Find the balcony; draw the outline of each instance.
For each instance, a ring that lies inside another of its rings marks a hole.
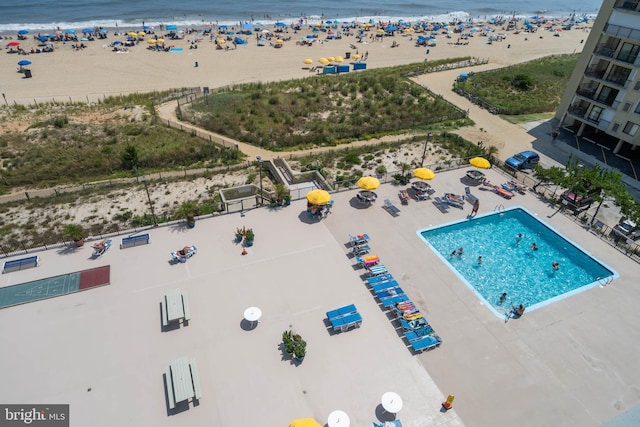
[[[607,24],[603,31],[606,35],[618,38],[631,40],[633,41],[640,42],[640,30],[628,27],[621,26],[612,24]]]
[[[638,9],[638,5],[640,4],[640,0],[620,0],[618,1],[617,1],[614,7],[617,9],[622,9],[626,10],[635,11]]]
[[[588,77],[594,79],[603,79],[604,76],[606,72],[606,68],[594,67],[590,67],[585,71],[584,75]]]
[[[609,58],[614,58],[616,50],[617,49],[604,45],[600,45],[594,50],[594,54],[595,54]]]
[[[580,118],[584,118],[588,109],[588,105],[579,104],[577,105],[570,105],[567,111],[567,112],[576,117]]]

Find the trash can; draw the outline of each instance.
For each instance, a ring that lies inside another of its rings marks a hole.
[[[350,59],[351,55],[351,52],[346,52],[345,54],[345,58],[348,59]]]
[[[27,69],[25,69],[24,72],[24,78],[31,78],[32,76],[31,70]]]

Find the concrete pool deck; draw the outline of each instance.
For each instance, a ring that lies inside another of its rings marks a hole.
[[[498,206],[523,206],[621,274],[609,287],[595,288],[537,310],[505,324],[495,317],[415,234],[417,229],[466,217],[471,207],[442,214],[430,200],[400,205],[397,186],[384,185],[378,189],[378,202],[366,210],[354,204],[355,190],[334,194],[333,214],[319,222],[309,221],[303,199],[281,210],[260,209],[198,221],[195,230],[174,226],[151,229],[151,244],[120,250],[116,245],[98,260],[90,260],[90,246],[71,251],[61,248],[40,252],[42,266],[0,276],[0,287],[103,265],[111,265],[111,286],[0,310],[1,363],[4,367],[0,403],[70,403],[72,426],[287,426],[292,419],[314,417],[324,425],[329,413],[338,408],[349,414],[353,426],[366,426],[389,415],[381,413],[380,396],[390,390],[402,396],[405,405],[397,417],[406,426],[597,426],[640,404],[640,361],[635,350],[640,339],[637,278],[640,266],[529,193],[506,200],[475,187],[481,214]],[[442,347],[420,355],[412,355],[361,279],[347,253],[348,234],[369,233],[373,249],[443,339]],[[195,407],[168,412],[163,374],[171,361],[185,355],[196,359],[204,396]],[[161,330],[160,301],[167,290],[179,287],[187,291],[191,307],[190,325],[167,331]],[[324,312],[353,302],[363,317],[362,328],[335,335],[327,332]],[[282,360],[280,333],[291,326],[308,341],[308,355],[299,367]],[[431,183],[438,193],[464,191],[464,169],[437,174]],[[253,227],[257,238],[246,257],[232,241],[235,228],[242,226]],[[196,244],[199,252],[185,264],[169,265],[169,252],[187,244]],[[250,306],[261,307],[263,316],[255,329],[243,330],[243,311]],[[402,210],[395,219],[380,207],[387,197]],[[442,413],[440,404],[449,393],[456,396],[452,411]],[[496,184],[508,179],[491,169],[485,173]]]

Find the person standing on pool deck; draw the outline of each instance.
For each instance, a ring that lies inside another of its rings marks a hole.
[[[477,215],[479,208],[479,201],[480,200],[476,199],[473,205],[473,208],[471,212],[470,216],[473,216]]]

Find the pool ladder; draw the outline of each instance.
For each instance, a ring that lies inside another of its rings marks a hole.
[[[596,281],[599,282],[599,286],[601,287],[605,287],[612,283],[613,279],[613,276],[609,276],[607,277],[600,277],[596,278]]]
[[[505,208],[503,204],[499,204],[501,205],[497,205],[494,209],[494,211],[501,212],[501,213],[505,211]]]

